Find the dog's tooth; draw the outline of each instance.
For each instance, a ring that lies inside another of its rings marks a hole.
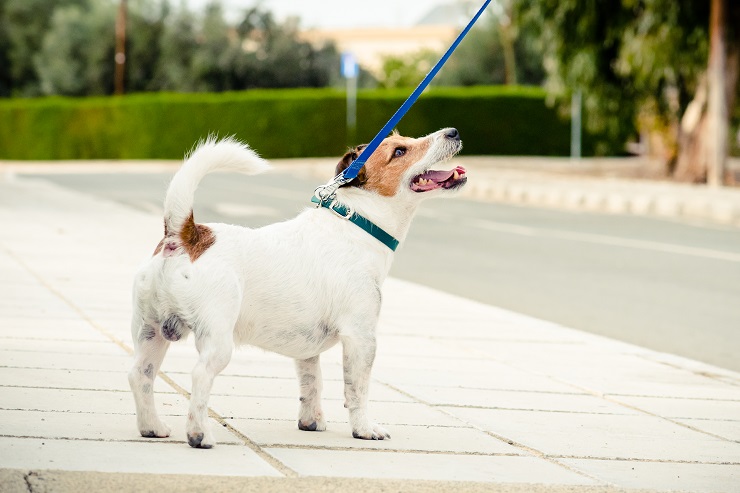
[[[456,169],[455,171],[454,169],[453,175],[453,179],[455,180],[459,179],[459,174]]]

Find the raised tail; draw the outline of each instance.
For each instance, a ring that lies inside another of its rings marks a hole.
[[[179,236],[186,222],[191,221],[195,190],[204,176],[212,171],[236,171],[248,174],[258,174],[268,170],[269,166],[266,161],[261,158],[247,145],[233,138],[227,138],[220,140],[210,136],[207,140],[200,142],[194,150],[187,156],[185,161],[173,178],[167,190],[164,206],[165,237]]]

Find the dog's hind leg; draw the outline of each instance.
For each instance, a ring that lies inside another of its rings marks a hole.
[[[160,420],[156,412],[153,394],[154,382],[164,357],[169,346],[169,342],[162,337],[160,331],[144,321],[136,312],[132,324],[132,330],[135,348],[135,361],[128,375],[130,386],[135,399],[138,428],[142,436],[163,438],[170,435],[170,428]]]
[[[353,437],[361,439],[383,440],[390,437],[389,433],[383,428],[369,420],[367,413],[367,409],[370,374],[374,360],[376,348],[376,342],[374,330],[370,330],[359,336],[355,334],[351,336],[347,335],[341,336],[343,348],[344,385],[345,395],[345,407],[349,409],[350,421]]]
[[[207,449],[213,447],[216,443],[208,424],[208,402],[214,379],[228,364],[231,358],[233,350],[233,325],[226,330],[221,330],[214,333],[196,333],[196,347],[201,355],[192,372],[192,391],[186,430],[188,442],[193,448],[203,448]]]
[[[305,360],[295,360],[297,373],[300,387],[300,408],[298,422],[298,429],[305,431],[324,431],[326,428],[326,422],[322,411],[320,399],[321,399],[322,383],[321,371],[319,361],[319,355]]]

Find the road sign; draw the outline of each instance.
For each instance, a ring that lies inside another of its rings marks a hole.
[[[349,52],[344,52],[341,56],[341,70],[342,76],[348,79],[352,78],[356,78],[358,75],[358,66],[355,58],[353,54]]]

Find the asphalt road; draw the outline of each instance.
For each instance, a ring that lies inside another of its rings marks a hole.
[[[574,328],[740,371],[740,230],[709,225],[685,224],[651,218],[568,212],[449,199],[428,201],[422,206],[406,242],[397,255],[390,275]],[[209,175],[197,191],[195,216],[198,222],[221,221],[255,227],[291,217],[309,205],[308,201],[317,181],[281,173],[251,177],[235,175]],[[33,175],[75,190],[108,198],[138,209],[159,213],[170,173]],[[413,309],[424,310],[423,299]]]

